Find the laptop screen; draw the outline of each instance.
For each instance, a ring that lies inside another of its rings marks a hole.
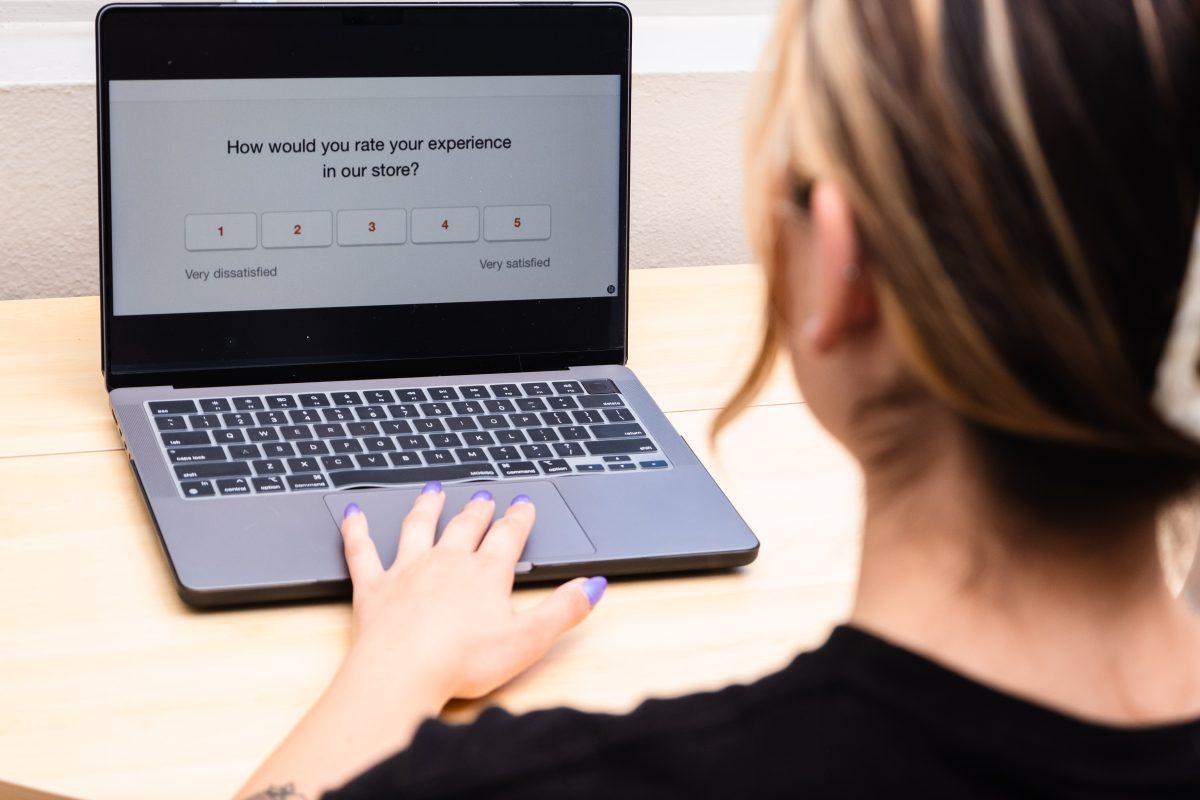
[[[111,6],[97,17],[105,372],[110,387],[140,383],[257,383],[275,380],[535,369],[624,360],[626,306],[629,18],[622,6],[371,6]]]
[[[619,75],[502,76],[112,81],[108,90],[114,315],[131,315],[597,297],[618,291]]]

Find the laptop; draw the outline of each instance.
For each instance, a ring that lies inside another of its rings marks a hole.
[[[533,498],[539,518],[515,572],[518,582],[732,567],[754,560],[758,540],[627,366],[630,16],[621,4],[451,5],[108,5],[97,16],[103,368],[112,410],[181,598],[196,607],[345,596],[350,588],[338,529],[350,501],[364,508],[385,565],[394,558],[402,518],[425,482],[440,481],[447,491],[447,516],[484,486],[502,510],[517,493]]]

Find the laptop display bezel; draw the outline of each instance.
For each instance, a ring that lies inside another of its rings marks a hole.
[[[600,364],[624,364],[627,355],[630,80],[630,19],[628,9],[616,3],[538,5],[467,4],[272,5],[112,5],[100,10],[96,25],[102,365],[108,389],[138,385],[194,386],[523,371]],[[114,316],[108,112],[108,81],[127,80],[454,75],[537,75],[542,74],[618,74],[620,78],[620,140],[616,292],[610,297],[126,316]]]

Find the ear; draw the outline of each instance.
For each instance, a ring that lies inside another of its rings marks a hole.
[[[867,273],[863,250],[852,210],[842,190],[830,181],[818,181],[813,188],[810,203],[810,286],[813,292],[809,318],[804,321],[804,336],[818,353],[828,352],[858,334],[873,328],[878,323],[878,306],[874,287]]]

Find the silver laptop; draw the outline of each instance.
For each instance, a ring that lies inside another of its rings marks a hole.
[[[337,525],[349,501],[364,508],[385,564],[394,557],[400,521],[423,484],[440,480],[453,510],[484,484],[502,509],[519,492],[535,500],[539,518],[516,572],[520,581],[738,566],[754,560],[758,541],[625,363],[627,351],[630,18],[622,5],[371,5],[108,6],[97,17],[103,363],[112,409],[181,596],[196,607],[346,595],[350,589]]]

